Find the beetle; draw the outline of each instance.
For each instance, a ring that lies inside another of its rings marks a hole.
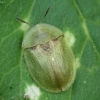
[[[22,43],[22,47],[25,61],[30,75],[35,82],[43,89],[48,92],[55,93],[59,93],[66,90],[71,86],[75,79],[76,73],[76,69],[75,60],[73,52],[71,48],[68,44],[65,36],[61,30],[56,27],[52,25],[43,23],[40,23],[32,27],[31,28],[25,35]],[[48,12],[50,8],[51,7],[49,7],[46,12],[43,19],[44,19]],[[30,24],[18,18],[16,19],[27,24]]]

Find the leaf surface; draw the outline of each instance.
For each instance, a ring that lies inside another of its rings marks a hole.
[[[44,0],[1,0],[0,3],[0,100],[25,100],[27,97],[27,100],[100,100],[100,47],[100,12],[99,14],[100,8],[100,1],[98,0]],[[14,19],[18,17],[34,25],[40,23],[44,15],[46,10],[50,5],[52,7],[51,8],[45,19],[44,18],[43,23],[47,23],[55,26],[62,30],[73,51],[76,59],[77,71],[76,78],[74,83],[67,91],[57,94],[52,94],[44,91],[36,85],[29,75],[28,71],[27,70],[25,62],[23,58],[22,47],[22,41],[25,34],[28,30],[31,27],[27,25],[16,20]]]

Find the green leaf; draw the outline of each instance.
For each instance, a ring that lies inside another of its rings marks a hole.
[[[100,1],[98,0],[45,0],[0,0],[0,100],[26,100],[27,97],[29,98],[27,100],[100,100],[100,47],[100,12],[99,14],[100,8]],[[36,25],[36,24],[40,23],[45,13],[45,12],[50,5],[52,7],[51,8],[46,17],[43,21],[43,23],[47,23],[55,26],[62,30],[64,34],[65,34],[70,45],[74,53],[76,60],[77,67],[77,71],[76,78],[74,83],[67,91],[57,94],[52,94],[44,91],[37,86],[31,78],[27,70],[26,65],[23,58],[22,49],[21,44],[22,46],[22,42],[24,35],[30,27],[27,25],[16,20],[17,19],[14,19],[18,17],[32,24]]]

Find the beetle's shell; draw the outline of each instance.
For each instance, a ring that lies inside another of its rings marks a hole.
[[[24,57],[27,65],[28,70],[31,76],[38,85],[45,90],[49,92],[55,93],[59,93],[59,92],[67,90],[72,84],[75,78],[76,70],[75,65],[75,61],[74,56],[71,49],[68,45],[63,33],[59,29],[54,26],[47,24],[37,24],[37,25],[31,28],[26,34],[23,41],[22,45],[24,53]]]

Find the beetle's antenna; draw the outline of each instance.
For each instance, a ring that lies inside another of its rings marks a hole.
[[[15,18],[19,21],[25,23],[31,26],[33,25],[29,23],[24,21],[25,20],[23,20],[19,18]]]
[[[50,6],[49,6],[44,15],[44,16],[41,21],[42,22],[48,13],[50,9]]]

